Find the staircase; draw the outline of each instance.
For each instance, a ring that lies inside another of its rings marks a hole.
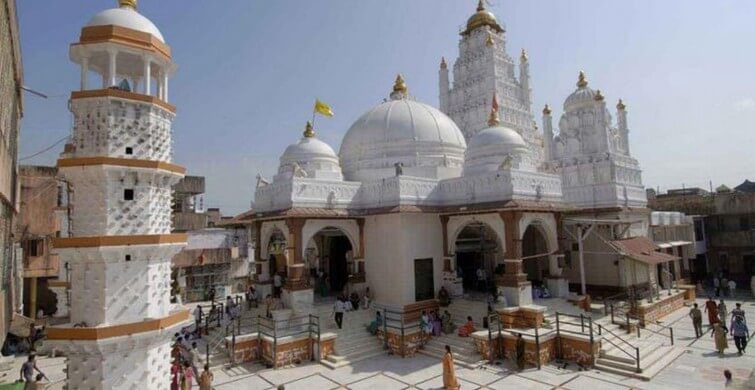
[[[641,337],[637,337],[637,333],[627,334],[627,331],[618,325],[610,323],[610,318],[598,322],[603,328],[600,354],[595,364],[595,369],[620,375],[645,380],[649,380],[686,351],[682,348],[672,346],[666,330],[651,324],[640,330]],[[639,349],[639,373],[636,359],[637,349]]]
[[[332,315],[332,305],[321,306],[315,306],[321,321],[321,332],[331,332],[337,334],[334,347],[335,353],[330,355],[320,363],[333,369],[347,365],[385,353],[382,342],[375,336],[366,331],[366,326],[376,318],[374,309],[358,310],[344,313],[342,329],[338,329]]]
[[[418,352],[422,354],[440,359],[445,355],[445,346],[449,345],[454,355],[455,363],[461,366],[469,368],[475,368],[484,362],[475,345],[471,337],[460,338],[456,333],[458,327],[466,323],[466,317],[471,316],[477,330],[483,330],[483,319],[487,312],[487,303],[483,301],[457,298],[447,307],[441,307],[439,311],[441,315],[447,309],[451,315],[452,320],[456,327],[455,332],[451,334],[431,337],[428,341]]]

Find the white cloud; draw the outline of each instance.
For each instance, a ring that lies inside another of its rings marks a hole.
[[[740,111],[744,111],[755,110],[755,98],[747,97],[748,98],[743,98],[739,100],[735,103],[735,107]]]

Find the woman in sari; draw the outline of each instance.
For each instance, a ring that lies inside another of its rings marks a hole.
[[[714,337],[716,349],[721,356],[726,348],[728,348],[727,335],[727,330],[721,323],[717,322],[713,324],[713,328],[712,337]]]
[[[444,389],[451,390],[456,390],[460,388],[458,381],[455,375],[453,356],[451,352],[450,346],[446,345],[445,348],[446,351],[442,360],[443,372],[443,383]]]
[[[706,300],[705,307],[705,312],[707,313],[710,327],[713,327],[715,323],[719,322],[718,313],[718,309],[717,305],[713,299],[710,296],[707,302]]]
[[[463,337],[469,337],[472,333],[476,331],[475,326],[474,328],[474,323],[471,316],[467,316],[467,321],[464,325],[460,327],[458,332],[458,336]]]
[[[440,316],[438,312],[436,311],[435,311],[431,313],[431,317],[430,318],[432,326],[434,336],[440,336],[442,331],[442,325]]]

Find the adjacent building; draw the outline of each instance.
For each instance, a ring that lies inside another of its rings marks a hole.
[[[22,90],[23,76],[19,37],[19,31],[15,0],[1,0],[0,5],[0,264],[2,268],[2,280],[0,280],[0,342],[4,342],[13,314],[21,305],[21,291],[22,285],[20,261],[13,239],[14,222],[18,211],[17,197],[18,189],[18,141],[23,108]]]
[[[20,185],[20,212],[16,227],[16,236],[23,253],[24,299],[24,314],[35,319],[39,309],[46,316],[67,313],[67,309],[62,307],[59,313],[57,309],[58,301],[54,291],[60,275],[65,279],[65,270],[61,270],[58,254],[53,253],[52,242],[54,238],[68,236],[67,184],[57,178],[57,168],[46,166],[22,166],[19,173]],[[61,299],[61,306],[65,306],[65,300]]]

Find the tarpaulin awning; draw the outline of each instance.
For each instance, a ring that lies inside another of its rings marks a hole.
[[[633,238],[622,239],[610,241],[610,242],[621,254],[641,262],[652,265],[664,263],[680,259],[679,257],[656,251],[661,248],[647,237],[631,237]]]
[[[29,337],[31,325],[35,324],[34,319],[21,315],[17,313],[13,313],[13,316],[10,324],[9,333],[10,333],[18,337]]]

